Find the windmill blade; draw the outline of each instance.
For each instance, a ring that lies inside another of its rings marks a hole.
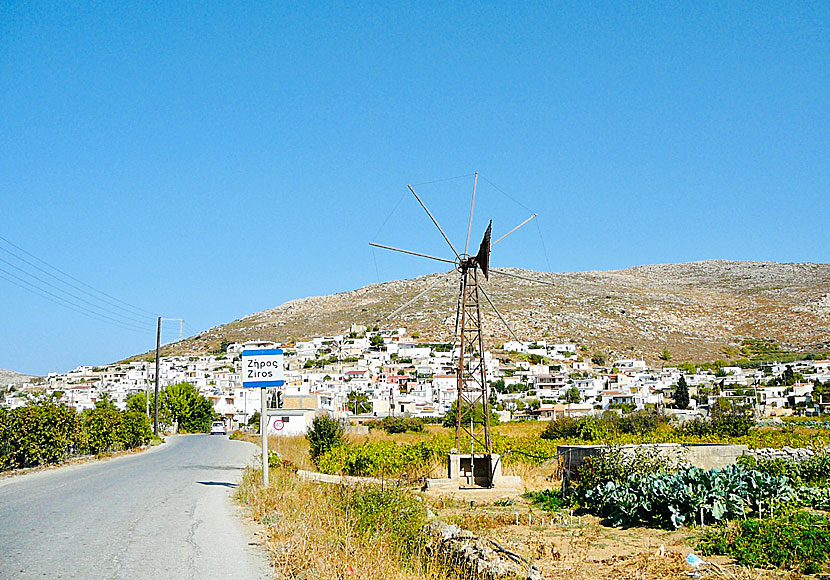
[[[494,246],[519,229],[525,225],[538,216],[535,212],[534,214],[521,223],[505,234],[495,241],[491,246]]]
[[[489,296],[483,288],[484,287],[479,287],[479,289],[485,297],[493,310],[505,326],[509,332],[514,338],[518,342],[522,342],[495,306]]]
[[[491,269],[490,272],[496,274],[500,276],[505,276],[524,280],[536,283],[545,285],[556,286],[555,283],[543,280],[528,277],[506,272],[501,270]]]
[[[439,224],[432,214],[410,184],[408,187],[420,204],[429,216],[444,238],[445,240],[453,251],[456,257],[460,260],[460,256],[459,254]]]
[[[486,230],[476,257],[476,262],[487,280],[489,280],[489,262],[491,246],[490,243],[492,227],[492,220],[491,220]]]
[[[469,248],[469,241],[470,237],[473,218],[476,192],[477,181],[478,177],[478,172],[475,172],[474,185],[473,189],[472,198],[468,228],[465,245],[464,252],[467,256]]]
[[[448,263],[455,264],[453,260],[446,259],[425,254],[421,253],[398,248],[381,244],[370,242],[369,245],[380,248],[399,252],[417,256],[427,258],[434,260]]]

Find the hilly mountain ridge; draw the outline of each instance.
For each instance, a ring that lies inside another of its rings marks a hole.
[[[482,286],[513,332],[522,340],[540,339],[573,341],[591,351],[600,349],[622,357],[641,357],[652,362],[667,348],[675,361],[706,361],[737,358],[746,339],[769,341],[796,352],[830,350],[830,264],[711,260],[697,262],[639,266],[621,270],[566,273],[549,273],[518,269],[496,269]],[[199,354],[216,350],[222,341],[265,339],[286,342],[347,332],[352,323],[385,328],[406,327],[410,335],[418,331],[422,341],[451,341],[454,334],[459,275],[454,271],[404,280],[385,282],[338,294],[297,299],[208,330],[175,346]],[[497,347],[514,337],[482,297],[483,322],[488,343]],[[545,284],[508,276],[504,273],[540,280]]]

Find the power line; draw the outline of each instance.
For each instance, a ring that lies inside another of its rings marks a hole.
[[[0,246],[0,251],[5,252],[13,257],[43,273],[60,283],[75,289],[96,300],[112,306],[130,315],[129,316],[107,309],[114,314],[135,320],[137,320],[129,317],[137,314],[109,300],[105,300],[100,297],[58,277],[46,270],[8,250]],[[7,261],[0,258],[1,261],[31,276],[36,278],[34,275],[19,267]],[[56,286],[51,286],[62,292],[73,295],[64,289]]]
[[[38,294],[43,298],[49,301],[74,311],[90,318],[125,329],[139,332],[146,333],[147,329],[129,325],[74,304],[67,300],[46,290],[41,289],[27,281],[1,268],[0,271],[8,275],[6,276],[0,275],[1,278],[25,290]],[[18,282],[7,276],[15,278],[21,282]]]
[[[69,296],[78,301],[85,303],[91,307],[112,315],[120,317],[121,319],[130,321],[134,323],[145,324],[146,321],[123,314],[101,306],[74,294],[31,273],[0,257],[0,262],[4,263],[41,283]],[[152,329],[148,325],[147,330]],[[6,274],[10,274],[7,270]]]
[[[132,309],[138,313],[143,313],[148,315],[155,316],[155,314],[145,309],[133,305],[117,298],[98,289],[52,265],[31,253],[4,237],[0,235],[0,239],[18,250],[64,276],[90,289],[97,293]],[[15,256],[22,261],[26,261],[25,259]],[[8,250],[4,249],[6,252],[14,254]]]

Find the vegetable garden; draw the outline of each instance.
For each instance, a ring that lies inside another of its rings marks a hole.
[[[826,569],[830,552],[830,520],[821,511],[830,509],[830,456],[822,452],[830,439],[825,423],[790,422],[771,426],[755,427],[745,418],[724,417],[720,420],[676,426],[652,414],[641,413],[630,416],[555,421],[545,424],[504,424],[493,428],[494,451],[503,457],[505,472],[531,470],[557,480],[557,446],[590,443],[608,444],[607,452],[587,458],[576,474],[571,489],[563,495],[559,485],[525,494],[532,504],[555,513],[593,514],[609,527],[647,527],[666,530],[692,528],[699,534],[696,546],[703,555],[724,554],[744,565],[793,569],[805,573]],[[413,479],[433,476],[454,444],[451,430],[434,425],[385,428],[380,423],[369,437],[348,436],[320,452],[313,460],[319,470],[327,473]],[[684,443],[740,443],[753,448],[809,448],[817,451],[806,461],[760,460],[748,455],[737,464],[709,471],[664,458],[643,446],[633,453],[619,453],[616,446],[643,443]]]

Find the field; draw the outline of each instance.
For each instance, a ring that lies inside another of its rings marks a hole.
[[[717,540],[701,541],[713,534],[735,534],[733,524],[712,525],[719,509],[708,506],[703,525],[688,520],[679,528],[632,522],[620,527],[611,527],[606,514],[592,513],[576,501],[561,501],[559,467],[554,448],[564,440],[541,440],[544,423],[511,423],[494,427],[494,439],[503,450],[519,449],[523,452],[507,453],[503,473],[522,476],[526,491],[545,494],[507,494],[486,490],[448,495],[420,491],[420,480],[426,476],[442,476],[443,450],[453,442],[451,430],[428,424],[423,432],[390,434],[373,428],[368,435],[347,435],[343,447],[347,452],[395,455],[398,449],[419,449],[421,453],[400,455],[413,461],[403,471],[396,457],[383,457],[344,464],[384,479],[384,489],[313,483],[302,480],[294,470],[316,470],[306,438],[271,438],[270,449],[280,449],[280,461],[272,457],[271,488],[262,489],[260,472],[249,468],[238,495],[260,527],[274,561],[277,578],[451,578],[460,575],[448,561],[431,549],[423,534],[409,534],[424,525],[429,511],[446,523],[458,525],[477,537],[492,540],[537,567],[544,578],[602,578],[627,579],[688,578],[693,569],[684,559],[694,553],[712,564],[704,565],[705,575],[735,578],[795,578],[817,569],[787,563],[762,569],[739,565],[732,555],[714,555],[715,549],[703,556],[702,545],[717,545]],[[824,446],[828,431],[821,425],[766,427],[735,437],[702,436],[697,439],[743,442],[758,447],[811,447]],[[780,514],[766,513],[766,519],[801,509],[792,502],[775,502],[768,504]],[[679,432],[646,433],[644,440],[678,439]],[[748,503],[742,521],[756,521],[757,515]],[[630,442],[631,436],[617,434],[612,442]],[[818,546],[822,538],[809,540]]]

